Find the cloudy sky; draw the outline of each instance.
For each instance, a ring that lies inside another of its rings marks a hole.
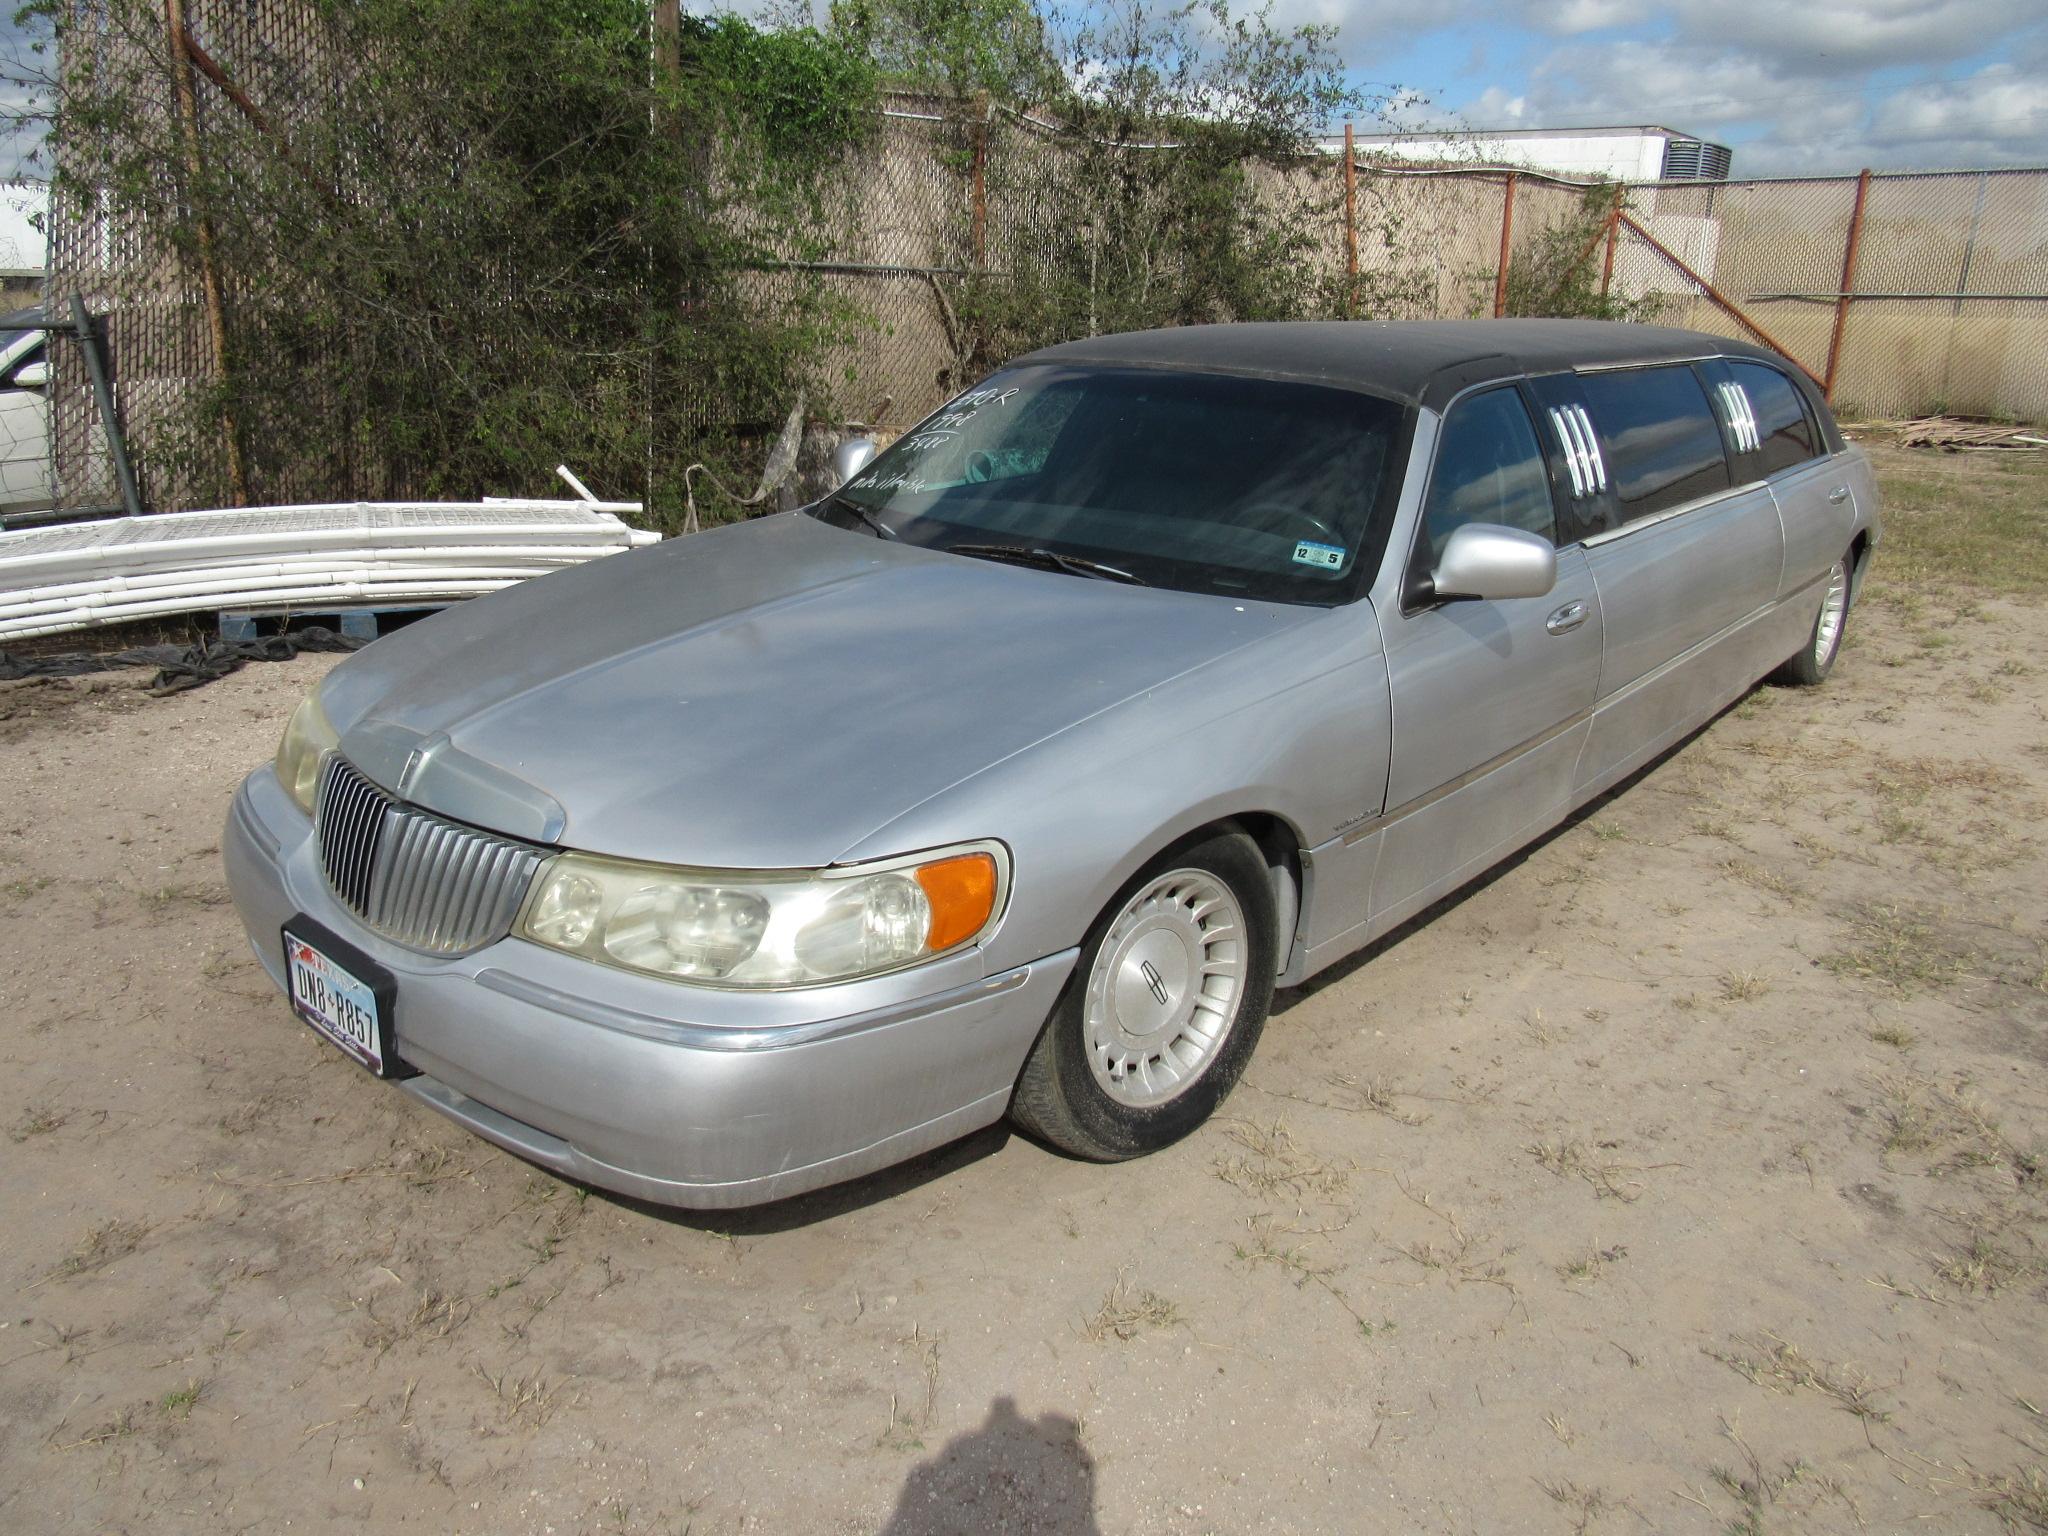
[[[1287,18],[1335,23],[1357,79],[1403,85],[1428,94],[1430,106],[1404,114],[1411,124],[1455,122],[1474,129],[1655,123],[1732,145],[1737,176],[1880,169],[2048,164],[2048,0],[1706,0],[1680,8],[1634,0],[1543,0],[1539,3],[1481,4],[1474,0],[1280,0]]]

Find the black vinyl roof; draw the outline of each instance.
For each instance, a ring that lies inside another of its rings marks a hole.
[[[1777,359],[1775,354],[1747,342],[1701,332],[1609,321],[1529,319],[1475,320],[1263,322],[1193,326],[1109,335],[1058,345],[1035,352],[1018,362],[1121,364],[1227,372],[1320,383],[1434,405],[1465,388],[1490,378],[1719,356]]]

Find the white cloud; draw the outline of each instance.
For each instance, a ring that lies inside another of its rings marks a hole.
[[[1856,7],[1834,0],[1806,9],[1762,0],[1728,0],[1664,38],[1575,39],[1545,51],[1520,83],[1487,88],[1459,114],[1471,128],[1652,123],[1736,142],[1736,175],[1824,173],[1873,168],[1995,166],[2048,161],[2048,51],[2039,22],[2015,24],[2003,1],[1941,0],[1915,5],[1899,0],[1872,0]],[[1873,72],[1905,62],[1936,66],[1996,44],[2003,36],[2010,59],[1959,75],[1870,90]],[[1570,0],[1559,26],[1575,4],[1590,10],[1626,0]]]
[[[1566,35],[1639,24],[1649,18],[1653,11],[1647,0],[1566,0],[1556,7],[1538,7],[1531,13],[1531,22],[1549,31]]]

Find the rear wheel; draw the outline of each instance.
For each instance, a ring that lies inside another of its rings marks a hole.
[[[1805,646],[1772,674],[1772,681],[1798,686],[1815,686],[1826,679],[1839,653],[1850,605],[1853,565],[1852,555],[1846,553],[1831,566],[1825,578],[1823,598],[1814,626]]]
[[[1268,869],[1255,843],[1241,832],[1210,834],[1167,852],[1132,880],[1091,927],[1076,969],[1024,1066],[1013,1098],[1011,1117],[1026,1130],[1075,1155],[1102,1161],[1129,1159],[1166,1147],[1204,1123],[1235,1083],[1255,1047],[1269,1008],[1276,966],[1274,904]]]

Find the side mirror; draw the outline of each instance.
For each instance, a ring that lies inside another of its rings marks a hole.
[[[13,387],[27,389],[40,389],[47,386],[49,379],[49,367],[47,361],[39,360],[25,364],[16,370],[13,376]]]
[[[860,473],[875,457],[879,450],[874,440],[864,435],[849,437],[834,450],[831,463],[835,489],[844,486]]]
[[[1541,597],[1551,592],[1557,581],[1556,550],[1546,538],[1518,529],[1493,524],[1469,523],[1457,527],[1448,538],[1432,574],[1432,592],[1438,599],[1461,598],[1489,600]]]

